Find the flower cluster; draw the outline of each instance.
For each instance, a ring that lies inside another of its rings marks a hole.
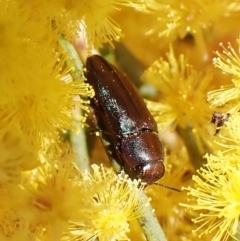
[[[234,24],[240,21],[240,0],[204,1],[172,0],[166,2],[157,0],[16,0],[0,0],[0,65],[1,69],[0,108],[0,240],[68,241],[119,240],[147,240],[135,219],[141,218],[146,207],[140,201],[143,191],[151,197],[153,208],[168,240],[193,241],[200,240],[226,241],[231,238],[239,238],[240,195],[239,191],[240,153],[240,113],[240,59],[239,55],[240,39],[235,40],[239,35],[240,27]],[[146,188],[139,180],[131,180],[123,173],[116,175],[111,168],[88,164],[105,162],[106,154],[97,141],[93,143],[91,138],[85,138],[82,127],[92,126],[92,121],[86,124],[90,100],[95,94],[84,76],[85,56],[96,51],[115,60],[146,93],[146,104],[156,121],[165,150],[165,174],[161,181]],[[213,112],[222,113],[229,118],[223,121],[210,121]],[[175,192],[171,189],[181,189],[182,185],[187,192]],[[86,149],[87,143],[92,148]],[[212,123],[217,124],[217,130]],[[171,187],[164,188],[158,185]]]
[[[212,112],[206,100],[206,93],[210,88],[212,81],[212,75],[209,71],[205,73],[199,73],[190,66],[184,56],[181,54],[177,60],[174,55],[172,47],[167,55],[167,62],[162,58],[156,61],[143,73],[142,78],[143,81],[151,84],[161,93],[158,101],[147,101],[148,108],[152,113],[156,120],[160,129],[171,124],[175,127],[178,125],[182,128],[186,129],[190,125],[193,133],[197,139],[198,146],[203,154],[203,149],[201,141],[205,139],[205,144],[212,134],[206,127],[206,125]]]
[[[196,186],[187,188],[189,197],[189,204],[184,204],[187,208],[201,213],[200,215],[192,220],[199,226],[195,231],[200,231],[200,237],[204,234],[214,232],[214,241],[223,240],[227,240],[229,236],[235,236],[238,231],[238,225],[240,214],[240,188],[239,184],[240,164],[240,152],[239,113],[239,89],[238,85],[239,77],[239,56],[229,42],[229,51],[221,44],[223,48],[223,53],[217,52],[218,57],[213,59],[214,65],[223,71],[232,74],[232,85],[224,86],[220,89],[209,92],[209,99],[213,107],[219,106],[230,114],[229,119],[221,129],[217,143],[222,149],[218,151],[215,155],[211,154],[206,154],[207,163],[204,167],[198,170],[198,175],[192,176]],[[237,42],[239,43],[239,38]]]
[[[66,154],[59,159],[43,163],[41,166],[29,172],[21,172],[22,176],[20,176],[19,169],[20,165],[11,167],[9,160],[8,169],[13,169],[7,172],[5,166],[1,167],[1,187],[0,191],[1,195],[0,236],[1,240],[16,240],[14,239],[23,240],[93,240],[97,237],[101,240],[112,240],[127,239],[126,233],[130,231],[128,221],[140,217],[146,206],[139,204],[139,197],[144,187],[145,186],[137,181],[131,181],[126,175],[120,174],[116,176],[112,169],[107,169],[102,166],[92,165],[92,174],[86,171],[82,172],[77,169],[73,161],[73,155]],[[22,157],[15,157],[19,164],[22,161],[24,156],[28,157],[29,153],[25,151]],[[17,144],[21,147],[21,143]]]

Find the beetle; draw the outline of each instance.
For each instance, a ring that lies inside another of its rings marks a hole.
[[[131,179],[140,179],[149,185],[161,178],[164,174],[165,170],[164,163],[164,149],[158,134],[157,125],[145,104],[137,89],[125,74],[123,74],[116,68],[99,55],[93,55],[87,58],[86,65],[86,77],[88,82],[93,88],[95,92],[95,96],[90,101],[90,106],[95,117],[95,123],[102,136],[104,145],[110,159],[115,161],[121,166]]]
[[[211,122],[209,123],[213,123],[216,127],[216,131],[214,135],[216,135],[220,132],[220,128],[227,122],[230,116],[230,113],[216,112],[217,111],[213,112]]]

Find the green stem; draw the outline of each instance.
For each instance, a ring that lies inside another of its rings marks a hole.
[[[209,154],[210,152],[206,146],[205,145],[203,153],[200,153],[199,148],[198,148],[194,134],[192,132],[192,128],[190,127],[183,129],[179,126],[178,127],[177,125],[176,130],[180,136],[183,140],[187,149],[190,160],[195,168],[195,169],[199,169],[206,161],[203,157],[203,154],[208,152]]]
[[[70,136],[72,146],[74,150],[75,156],[75,162],[80,169],[81,170],[90,170],[89,159],[88,151],[86,142],[86,138],[85,131],[81,124],[77,124],[78,128],[81,131],[78,133],[71,131],[71,138]],[[63,38],[59,39],[59,44],[64,50],[67,54],[67,59],[65,64],[70,65],[71,69],[70,74],[72,75],[73,79],[78,79],[79,77],[79,73],[82,73],[83,65],[74,46],[62,37]],[[80,107],[77,111],[73,111],[73,117],[83,116],[83,111]],[[72,68],[73,64],[73,60],[74,62],[74,68]]]
[[[167,240],[163,231],[159,223],[157,218],[153,212],[152,209],[151,205],[149,205],[144,211],[143,216],[137,219],[144,233],[147,240],[148,241],[167,241]],[[148,198],[144,192],[145,191],[142,191],[139,202],[140,202],[140,205],[143,205],[147,203],[148,202]]]

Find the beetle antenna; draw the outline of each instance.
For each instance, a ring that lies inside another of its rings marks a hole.
[[[181,192],[182,191],[176,188],[171,187],[158,183],[153,183],[153,184],[164,187],[168,189],[169,189],[173,190],[177,192]]]

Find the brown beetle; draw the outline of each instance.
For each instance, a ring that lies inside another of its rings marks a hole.
[[[91,101],[91,106],[95,115],[98,128],[101,130],[103,141],[109,157],[117,161],[127,174],[133,179],[140,179],[148,184],[152,184],[163,176],[165,171],[163,160],[164,160],[164,150],[158,135],[157,125],[136,88],[129,79],[100,56],[95,55],[88,57],[86,64],[86,76],[89,83],[93,88],[95,92],[95,96]]]

